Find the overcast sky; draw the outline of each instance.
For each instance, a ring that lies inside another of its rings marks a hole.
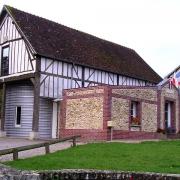
[[[178,66],[180,63],[180,0],[0,0],[0,8],[2,9],[3,5],[6,4],[36,15],[55,21],[62,24],[88,33],[113,42],[129,47],[137,51],[137,52],[153,69],[163,77]]]

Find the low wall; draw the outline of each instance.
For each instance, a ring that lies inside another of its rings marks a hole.
[[[108,179],[133,180],[178,180],[180,179],[180,175],[170,174],[150,173],[142,173],[114,171],[100,170],[67,170],[47,171],[36,172],[28,171],[19,171],[8,167],[3,165],[0,165],[0,179],[5,180],[10,180],[8,179],[15,180],[63,180],[67,179],[76,180],[80,180],[82,179],[87,180],[97,179],[99,180],[104,179]]]
[[[99,180],[110,179],[117,180],[115,179],[124,180],[178,180],[180,179],[180,175],[159,174],[151,173],[143,173],[125,172],[115,171],[111,171],[103,170],[105,171],[91,170],[61,170],[63,171],[40,172],[40,179],[46,180],[55,179],[60,179],[83,180],[91,180],[95,179]]]

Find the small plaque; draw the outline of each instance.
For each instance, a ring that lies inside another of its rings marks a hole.
[[[108,121],[107,124],[108,127],[113,127],[113,121]]]

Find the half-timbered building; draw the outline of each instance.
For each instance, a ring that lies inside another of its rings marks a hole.
[[[0,135],[14,136],[19,137],[42,138],[55,138],[59,137],[60,118],[59,111],[63,111],[61,105],[62,95],[64,89],[79,88],[101,85],[144,86],[153,86],[157,84],[161,81],[161,77],[132,49],[110,42],[70,28],[43,18],[24,12],[8,6],[4,6],[0,16],[0,81],[2,88],[2,99]]]

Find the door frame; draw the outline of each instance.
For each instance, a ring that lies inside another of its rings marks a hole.
[[[164,128],[167,134],[168,133],[175,133],[176,131],[176,109],[175,111],[176,107],[176,101],[175,99],[165,98],[164,101]],[[165,110],[166,103],[168,103],[168,105],[170,108],[170,115],[167,115],[170,117],[170,127],[168,127],[168,123],[169,124],[167,121],[166,123]]]
[[[62,99],[55,99],[53,102],[53,106],[52,121],[52,138],[55,139],[59,137],[59,131],[60,115],[60,106]]]

